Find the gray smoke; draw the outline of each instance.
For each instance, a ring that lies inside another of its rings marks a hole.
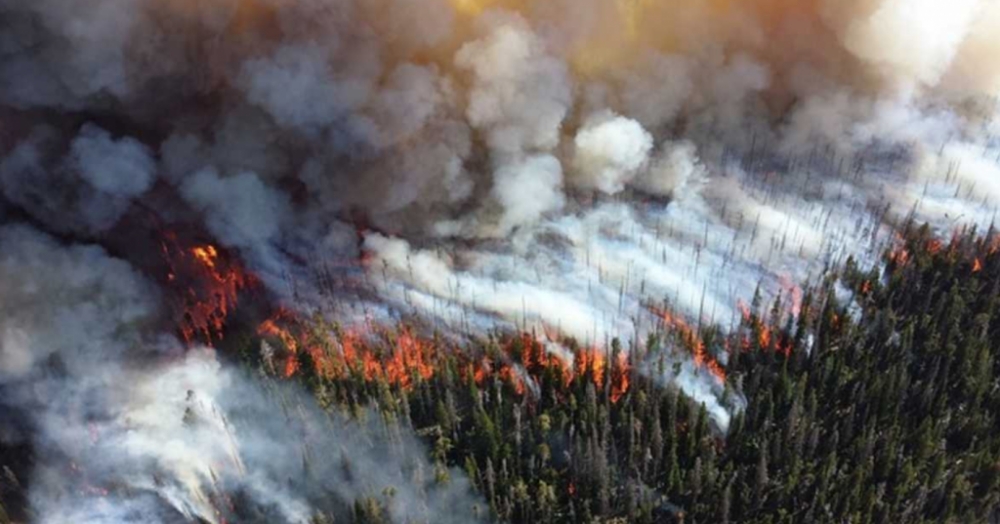
[[[32,215],[57,231],[90,234],[106,231],[118,222],[134,200],[151,188],[156,172],[156,164],[148,148],[132,138],[113,139],[109,133],[88,123],[80,129],[79,134],[66,144],[62,144],[59,136],[53,129],[41,126],[35,129],[0,162],[0,178],[3,182],[3,195],[14,204],[32,210]],[[60,155],[60,148],[67,145],[68,149],[65,155]]]

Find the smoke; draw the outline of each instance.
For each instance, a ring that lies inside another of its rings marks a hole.
[[[494,185],[491,193],[503,209],[498,234],[507,234],[516,226],[534,223],[547,212],[559,210],[564,204],[564,197],[561,190],[562,173],[559,161],[551,155],[536,155],[518,162],[502,166],[494,174]]]
[[[27,227],[0,228],[0,291],[5,300],[0,304],[0,382],[5,406],[30,418],[28,427],[3,427],[4,433],[32,439],[38,456],[30,482],[35,521],[43,523],[219,521],[224,514],[272,522],[307,522],[320,511],[342,511],[360,497],[372,496],[385,505],[393,522],[416,518],[444,522],[467,522],[475,516],[469,483],[455,470],[448,485],[435,482],[436,467],[427,462],[421,445],[399,425],[379,422],[377,415],[353,422],[320,411],[309,397],[294,389],[255,381],[240,371],[222,366],[211,349],[193,349],[184,354],[179,341],[157,334],[158,297],[155,289],[123,260],[111,258],[98,247],[80,245],[66,247]]]
[[[92,361],[100,362],[105,355],[112,364],[137,340],[133,332],[117,333],[119,326],[147,322],[156,310],[156,290],[145,284],[126,262],[109,258],[98,248],[90,246],[74,246],[64,250],[53,241],[25,227],[10,226],[0,229],[0,293],[3,297],[1,323],[4,343],[0,349],[1,370],[6,382],[29,378],[39,365],[56,354],[67,367],[83,367]]]
[[[682,200],[685,196],[698,194],[700,187],[706,181],[707,172],[697,156],[697,148],[693,143],[686,141],[672,143],[667,141],[663,143],[659,155],[645,171],[641,172],[633,184],[635,188],[643,192],[663,197],[673,197],[678,200]]]
[[[150,188],[153,181],[155,165],[147,149],[140,143],[133,139],[127,138],[117,141],[113,140],[107,132],[86,124],[71,145],[71,161],[75,164],[84,180],[97,190],[110,196],[134,197],[142,194]]]
[[[109,492],[80,493],[80,480],[63,472],[42,470],[43,490],[35,493],[40,522],[150,522],[200,519],[217,523],[223,515],[257,521],[307,523],[320,512],[343,513],[356,500],[369,496],[386,506],[386,516],[396,523],[415,519],[444,522],[475,522],[475,504],[469,483],[456,469],[448,472],[454,480],[445,485],[436,481],[436,468],[423,458],[426,452],[413,436],[393,424],[384,425],[372,412],[363,420],[350,421],[321,412],[310,399],[296,391],[257,384],[240,373],[220,366],[211,350],[198,349],[154,372],[138,374],[127,398],[115,399],[107,418],[82,425],[47,428],[63,449],[75,440],[84,442],[70,458],[86,481],[96,486],[110,486]]]
[[[480,22],[484,36],[462,46],[455,55],[455,66],[471,74],[466,117],[471,126],[483,132],[492,156],[501,161],[505,155],[517,155],[527,151],[546,151],[555,148],[559,142],[561,125],[568,112],[571,101],[571,88],[567,69],[564,63],[547,53],[544,42],[532,32],[526,21],[516,15],[495,15],[491,13]]]
[[[326,127],[338,120],[348,118],[365,103],[368,91],[372,88],[379,65],[371,61],[375,58],[363,56],[356,59],[358,64],[349,64],[345,75],[337,74],[328,62],[328,51],[317,45],[302,44],[281,46],[269,57],[249,60],[243,65],[240,84],[248,102],[266,110],[280,126],[305,132]]]
[[[646,163],[652,147],[652,137],[638,122],[624,118],[611,115],[595,115],[588,120],[575,136],[574,143],[576,149],[573,161],[578,177],[574,180],[575,185],[583,189],[599,191],[606,194],[614,194],[622,191]]]
[[[967,37],[977,16],[987,3],[970,0],[957,1],[947,6],[930,0],[907,1],[889,0],[880,2],[857,2],[865,16],[857,17],[856,11],[827,6],[827,11],[846,49],[886,79],[908,87],[937,85],[960,51],[961,44]]]
[[[1000,47],[1000,7],[990,0],[712,1],[357,0],[346,2],[263,0],[89,0],[76,2],[0,0],[0,221],[4,248],[0,359],[8,408],[38,414],[30,439],[53,457],[71,456],[109,484],[147,485],[95,514],[65,513],[65,521],[150,511],[146,499],[164,500],[183,515],[205,515],[211,477],[239,478],[243,474],[206,473],[182,454],[163,458],[178,428],[149,423],[139,431],[150,439],[115,473],[78,447],[90,438],[66,434],[96,418],[123,436],[131,426],[121,417],[154,388],[175,391],[159,375],[194,384],[195,399],[229,418],[246,380],[202,354],[179,355],[162,318],[156,269],[134,239],[155,237],[161,226],[191,229],[240,255],[283,306],[348,321],[360,317],[412,318],[459,336],[500,327],[545,330],[601,346],[614,336],[635,347],[661,328],[653,306],[670,308],[697,324],[732,326],[759,287],[765,301],[795,296],[794,282],[807,282],[850,255],[863,264],[877,264],[879,248],[906,217],[929,221],[938,233],[993,223],[1000,197],[994,99],[1000,90],[1000,69],[993,58]],[[678,348],[671,350],[683,373],[676,376],[645,365],[645,372],[703,402],[722,429],[740,403],[734,394],[723,404],[723,387]],[[314,500],[266,484],[278,475],[270,463],[259,462],[264,479],[229,480],[261,502],[280,495],[278,520],[295,520]],[[41,464],[32,492],[37,506],[60,511],[98,511],[87,504],[51,503],[61,469]],[[203,456],[221,457],[229,444],[207,442]],[[174,414],[183,402],[173,394],[162,408]],[[279,441],[262,420],[260,442]],[[46,374],[53,360],[70,363],[58,375]],[[98,398],[99,416],[75,399]],[[723,348],[705,348],[725,363]],[[171,520],[150,512],[147,520]]]
[[[79,134],[70,141],[65,155],[58,154],[60,140],[52,128],[38,127],[0,162],[0,178],[3,182],[3,195],[14,203],[32,209],[36,218],[47,223],[55,230],[82,233],[98,233],[113,227],[128,209],[134,199],[149,190],[154,180],[156,165],[148,148],[132,138],[113,139],[109,133],[88,123],[81,128]]]

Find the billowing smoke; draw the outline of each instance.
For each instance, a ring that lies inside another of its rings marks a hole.
[[[579,130],[574,139],[575,153],[573,161],[574,172],[578,173],[573,185],[584,189],[595,190],[608,195],[623,191],[625,187],[647,163],[649,154],[653,146],[653,137],[636,121],[611,115],[595,115],[587,120],[584,126]]]
[[[148,148],[132,138],[113,139],[108,132],[87,123],[68,144],[69,150],[63,157],[59,151],[65,144],[59,144],[59,135],[52,129],[41,127],[14,148],[0,164],[0,177],[3,181],[3,194],[13,204],[32,209],[34,216],[56,230],[86,234],[101,232],[114,226],[128,209],[134,199],[149,190],[155,179],[156,163]],[[63,217],[66,213],[74,215],[74,221],[64,221]]]
[[[661,328],[664,308],[685,315],[692,323],[733,325],[756,290],[795,311],[801,284],[849,255],[866,264],[907,216],[931,222],[940,233],[992,223],[1000,197],[995,97],[1000,91],[1000,4],[989,0],[772,0],[695,2],[640,0],[211,0],[0,0],[0,221],[0,258],[0,374],[6,407],[32,416],[31,430],[19,435],[47,453],[31,482],[34,511],[51,511],[50,521],[171,520],[162,510],[211,520],[216,482],[276,510],[275,521],[299,521],[315,504],[309,491],[272,486],[275,477],[324,478],[327,491],[354,489],[330,470],[286,472],[255,450],[277,441],[318,439],[304,414],[297,438],[268,425],[237,400],[256,387],[200,349],[184,355],[165,318],[160,277],[136,239],[155,237],[162,226],[192,229],[239,254],[282,306],[350,322],[359,318],[414,319],[458,336],[497,328],[532,329],[600,347],[616,336],[633,347]],[[677,348],[680,373],[654,377],[704,403],[723,430],[739,400],[721,401],[723,385]],[[102,482],[130,485],[128,500],[80,502],[66,496],[62,456]],[[331,432],[351,442],[351,423],[334,421]],[[90,448],[89,426],[110,436]],[[179,427],[175,415],[184,406],[194,422]],[[133,451],[127,461],[104,441]],[[722,348],[706,348],[725,364]],[[441,493],[443,504],[460,494]]]

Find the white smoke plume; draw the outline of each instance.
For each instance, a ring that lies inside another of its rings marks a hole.
[[[653,137],[636,121],[612,115],[596,115],[588,119],[574,137],[575,153],[573,164],[579,175],[574,180],[576,186],[588,190],[595,190],[605,194],[614,194],[622,191],[625,187],[647,163],[649,154],[653,146]]]
[[[4,256],[33,261],[76,284],[39,281],[36,289],[0,292],[4,326],[0,377],[21,377],[45,368],[41,361],[109,355],[101,365],[133,367],[165,357],[148,348],[161,347],[155,289],[126,267],[147,268],[150,255],[130,249],[132,240],[155,235],[142,217],[195,229],[242,256],[283,305],[349,321],[356,317],[415,318],[458,335],[501,327],[555,331],[598,346],[614,336],[636,346],[660,326],[650,304],[672,308],[696,324],[732,325],[759,286],[766,302],[780,294],[794,303],[795,288],[849,255],[871,265],[896,226],[909,215],[930,222],[941,235],[963,226],[986,227],[994,220],[1000,197],[995,97],[1000,93],[1000,6],[991,0],[654,1],[650,0],[305,0],[80,0],[0,1],[0,220],[58,235],[60,243],[104,244],[117,258],[80,246],[58,246],[21,226],[6,227]],[[704,402],[722,429],[738,405],[720,402],[723,386],[677,351],[683,374],[665,377],[648,365],[646,372]],[[139,395],[133,380],[109,385],[88,372],[36,383]],[[83,406],[59,406],[47,397],[14,395],[7,405],[79,417]],[[73,456],[72,442],[42,425],[35,435],[43,449]],[[88,291],[104,278],[132,279],[112,302]],[[36,304],[78,331],[38,322],[25,303]],[[342,288],[322,294],[310,278],[331,273]],[[190,485],[180,469],[170,469],[168,485]],[[88,343],[63,347],[61,337],[75,331]],[[130,498],[113,511],[131,512],[143,502]],[[284,507],[281,519],[297,513],[300,501]],[[205,507],[172,505],[194,515]]]

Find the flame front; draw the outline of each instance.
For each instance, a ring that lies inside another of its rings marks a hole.
[[[275,366],[287,378],[302,372],[302,360],[307,353],[314,372],[325,379],[361,378],[366,382],[382,382],[409,391],[419,383],[428,381],[444,372],[450,357],[458,360],[461,373],[481,386],[494,378],[510,386],[517,395],[524,395],[542,385],[547,374],[569,386],[575,380],[589,380],[602,391],[606,386],[611,402],[617,402],[628,392],[632,373],[631,364],[626,354],[618,353],[610,362],[607,353],[594,348],[578,349],[572,352],[572,363],[565,357],[546,351],[542,342],[528,334],[513,337],[495,353],[475,357],[446,345],[438,340],[421,337],[408,327],[397,328],[369,325],[362,329],[332,329],[321,337],[305,322],[284,310],[261,323],[257,331],[260,336],[280,343],[286,352],[281,358],[283,362]]]

